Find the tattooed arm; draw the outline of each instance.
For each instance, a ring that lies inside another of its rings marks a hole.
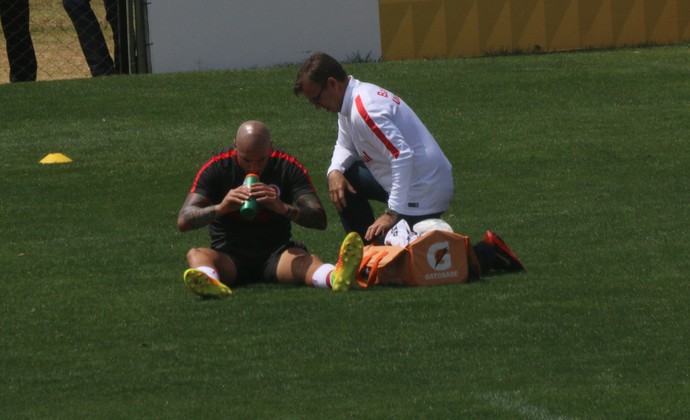
[[[217,216],[216,206],[212,205],[209,199],[202,195],[194,193],[190,193],[186,198],[184,203],[179,213],[177,222],[178,228],[181,232],[197,229],[210,224]]]
[[[237,188],[229,191],[220,204],[213,205],[207,197],[196,193],[189,193],[179,213],[177,222],[179,230],[183,232],[203,227],[209,224],[218,217],[233,211],[237,211],[245,200],[250,196],[249,189],[243,185]]]
[[[191,192],[187,197],[178,216],[178,229],[183,232],[203,227],[209,224],[218,217],[229,212],[238,210],[244,201],[250,196],[249,191],[246,187],[242,186],[228,193],[222,203],[213,206],[209,199],[202,195]],[[263,184],[257,185],[251,190],[257,189],[257,201],[275,210],[279,205],[283,205],[283,210],[277,213],[304,227],[324,230],[327,224],[326,213],[320,201],[316,195],[311,193],[302,195],[296,199],[296,206],[281,202],[272,187],[263,188]],[[267,194],[264,190],[269,191]]]
[[[315,194],[309,193],[299,196],[296,200],[296,205],[292,205],[286,204],[287,210],[282,213],[283,216],[300,225],[309,228],[321,230],[326,230],[327,222],[326,214],[321,202]]]

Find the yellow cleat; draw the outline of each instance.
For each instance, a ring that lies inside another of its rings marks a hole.
[[[184,272],[183,278],[185,283],[190,291],[195,294],[205,298],[223,298],[230,297],[233,293],[230,288],[219,281],[210,277],[203,272],[194,268],[190,268]]]
[[[363,255],[363,241],[359,234],[355,232],[351,232],[346,236],[341,245],[338,261],[334,270],[331,275],[331,284],[333,292],[348,291],[353,284],[355,284],[357,275]]]

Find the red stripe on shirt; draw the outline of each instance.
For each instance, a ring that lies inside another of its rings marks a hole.
[[[231,158],[236,156],[236,149],[231,150],[217,155],[212,157],[209,161],[204,164],[198,172],[193,182],[190,192],[193,193],[195,192],[198,185],[198,182],[203,172],[210,166],[216,162],[225,159]]]
[[[389,152],[396,158],[399,156],[400,152],[390,141],[376,124],[370,116],[364,106],[360,95],[355,98],[355,103],[358,111],[360,115],[371,130],[384,145]]]
[[[293,165],[297,167],[303,173],[307,179],[313,192],[316,193],[316,189],[314,187],[310,176],[306,168],[294,157],[286,153],[281,151],[273,150],[271,154],[271,157],[285,160],[289,162]]]
[[[215,163],[222,160],[237,157],[237,152],[235,148],[226,152],[214,156],[200,168],[193,182],[190,192],[193,193],[196,191],[200,177],[206,169]],[[313,192],[316,193],[316,190],[313,184],[310,176],[306,168],[292,156],[284,152],[273,150],[270,155],[271,158],[275,158],[285,160],[298,168],[306,177]]]

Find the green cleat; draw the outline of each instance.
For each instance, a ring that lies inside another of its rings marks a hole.
[[[357,275],[363,255],[363,242],[359,234],[355,232],[351,232],[346,236],[341,245],[338,261],[334,270],[331,275],[331,284],[333,292],[348,291],[353,284],[355,284]]]
[[[204,298],[225,298],[233,295],[231,289],[219,281],[210,277],[203,272],[194,268],[190,268],[184,272],[183,279],[188,288],[191,292]]]

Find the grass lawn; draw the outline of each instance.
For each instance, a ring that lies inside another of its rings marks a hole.
[[[359,79],[383,85],[406,100],[427,124],[454,165],[457,195],[444,218],[459,232],[479,240],[488,228],[499,233],[528,267],[525,273],[488,276],[472,284],[426,288],[381,287],[341,294],[301,287],[255,285],[235,290],[236,298],[224,301],[200,301],[186,291],[181,279],[187,248],[209,244],[206,229],[183,234],[176,231],[176,215],[201,163],[231,142],[238,124],[250,118],[267,122],[277,146],[298,156],[310,171],[328,212],[329,226],[325,233],[296,227],[293,234],[326,260],[335,261],[343,234],[334,209],[327,201],[324,177],[336,135],[335,116],[315,111],[290,92],[297,66],[244,71],[132,76],[0,85],[0,222],[0,255],[4,276],[0,349],[0,406],[6,418],[345,418],[687,418],[690,414],[690,320],[688,315],[690,219],[690,49],[688,45],[593,52],[445,60],[349,64],[345,67]],[[67,165],[41,165],[38,161],[51,152],[62,152],[74,160]]]

